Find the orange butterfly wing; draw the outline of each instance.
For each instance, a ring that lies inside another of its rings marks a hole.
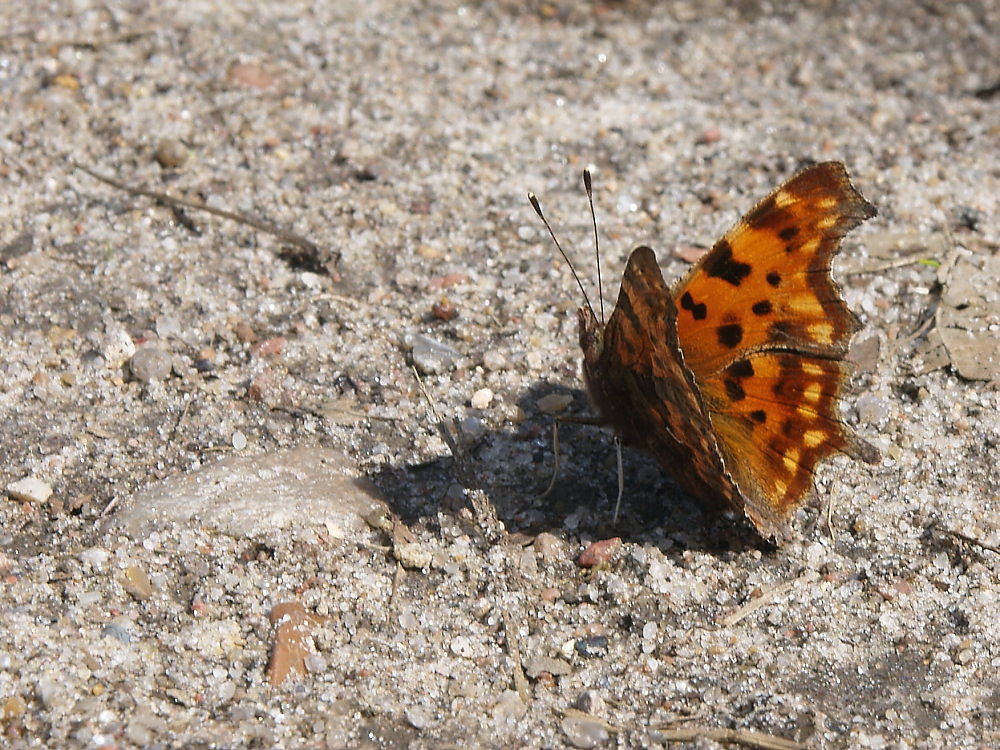
[[[747,514],[761,530],[777,526],[810,487],[815,465],[834,452],[845,452],[867,461],[877,461],[877,450],[855,437],[837,415],[838,401],[848,376],[844,358],[850,338],[859,326],[830,274],[831,261],[846,233],[877,212],[853,187],[841,162],[825,162],[799,172],[746,214],[671,291],[679,308],[676,337],[705,402],[725,464],[745,498]]]
[[[692,494],[708,502],[724,501],[744,512],[764,536],[778,539],[785,533],[785,519],[809,488],[816,463],[838,450],[868,461],[877,460],[877,450],[855,437],[835,413],[847,374],[843,359],[850,338],[858,326],[830,274],[830,262],[845,233],[876,212],[854,189],[842,164],[830,161],[802,170],[749,212],[669,291],[649,248],[639,248],[630,256],[615,311],[602,330],[588,307],[580,310],[580,338],[588,387],[600,413],[627,442],[647,451]]]

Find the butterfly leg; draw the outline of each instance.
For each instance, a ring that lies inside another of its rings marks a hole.
[[[552,439],[554,458],[554,465],[552,475],[548,485],[542,494],[538,496],[537,500],[542,500],[548,496],[554,488],[560,472],[560,460],[559,443],[558,420],[554,420],[552,427]]]
[[[618,492],[615,504],[612,521],[612,526],[616,526],[624,489],[623,463],[622,452],[622,440],[616,435],[614,441],[616,449],[618,488]]]

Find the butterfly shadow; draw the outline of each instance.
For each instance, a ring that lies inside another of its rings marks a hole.
[[[612,432],[599,426],[578,421],[593,415],[584,391],[540,380],[519,395],[517,403],[525,417],[519,422],[470,432],[458,424],[446,423],[439,426],[451,449],[450,454],[417,464],[383,466],[368,475],[393,513],[406,525],[434,527],[439,511],[467,520],[469,508],[481,527],[490,525],[483,515],[493,515],[509,533],[532,537],[544,531],[562,537],[590,540],[613,537],[676,552],[694,550],[720,555],[752,549],[771,550],[775,547],[755,533],[748,523],[730,513],[708,508],[686,494],[649,457],[627,446],[622,446],[622,477],[624,490],[617,522],[613,518],[618,489],[617,452]],[[556,396],[570,404],[558,417],[543,413],[537,405]],[[552,424],[558,423],[559,472],[553,477],[555,460]],[[485,513],[478,497],[489,506]]]
[[[593,423],[593,414],[586,392],[539,381],[521,395],[518,406],[530,416],[520,428],[534,435],[535,454],[539,467],[535,472],[547,481],[554,480],[547,493],[544,484],[529,496],[521,492],[520,499],[511,502],[520,504],[506,521],[520,531],[544,530],[553,533],[569,533],[592,538],[620,537],[627,541],[653,545],[665,550],[695,550],[718,554],[754,549],[775,549],[770,543],[759,536],[746,521],[725,509],[708,508],[684,492],[649,456],[624,444],[621,448],[621,479],[623,490],[617,521],[614,516],[619,484],[618,453],[612,431]],[[538,400],[551,393],[572,396],[571,408],[557,418],[536,413]],[[555,462],[551,423],[556,422],[558,431],[559,472],[553,479],[552,472]],[[533,523],[525,527],[520,520],[530,508]],[[498,508],[504,505],[503,498],[497,498]]]
[[[679,551],[694,550],[723,554],[750,549],[774,549],[740,518],[705,507],[686,494],[647,456],[624,445],[622,449],[622,476],[624,490],[617,522],[612,519],[618,491],[617,454],[612,432],[597,425],[580,423],[579,418],[591,416],[587,395],[582,391],[540,380],[519,395],[517,404],[526,418],[515,425],[501,425],[470,438],[454,426],[447,426],[454,456],[407,468],[400,476],[410,491],[392,496],[415,498],[394,508],[404,521],[415,521],[428,509],[426,501],[438,496],[441,508],[456,512],[474,492],[481,492],[508,532],[532,536],[542,532],[588,539],[620,537],[624,540]],[[570,405],[558,418],[542,413],[537,404],[567,399]],[[555,463],[552,423],[558,423],[559,471],[553,478]]]

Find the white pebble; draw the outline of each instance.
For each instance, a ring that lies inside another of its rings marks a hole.
[[[494,395],[491,389],[487,388],[483,388],[476,391],[471,398],[471,404],[474,409],[486,409],[492,401]]]
[[[136,347],[131,337],[124,328],[118,327],[110,331],[105,340],[102,353],[110,368],[118,369],[136,353]]]
[[[81,561],[96,570],[102,569],[109,557],[109,553],[101,547],[91,547],[80,552],[78,556]]]
[[[501,354],[494,350],[489,350],[483,354],[483,364],[486,369],[492,371],[499,371],[507,368],[507,359]]]
[[[20,501],[29,502],[44,503],[52,495],[53,491],[51,487],[46,483],[34,477],[28,476],[14,482],[7,486],[6,491],[15,499]]]

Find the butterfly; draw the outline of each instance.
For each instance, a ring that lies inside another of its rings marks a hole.
[[[588,304],[577,311],[585,384],[602,422],[612,427],[625,444],[635,446],[653,457],[689,494],[714,507],[728,507],[743,513],[763,537],[780,541],[788,536],[788,520],[812,485],[813,472],[820,461],[838,452],[872,464],[881,459],[877,449],[854,434],[838,415],[838,406],[850,372],[845,357],[850,339],[860,326],[831,275],[831,261],[846,233],[877,213],[852,185],[843,163],[831,161],[808,167],[787,180],[740,219],[680,280],[668,287],[650,247],[637,247],[628,259],[615,309],[605,324]],[[592,195],[589,173],[585,173],[588,196]]]

